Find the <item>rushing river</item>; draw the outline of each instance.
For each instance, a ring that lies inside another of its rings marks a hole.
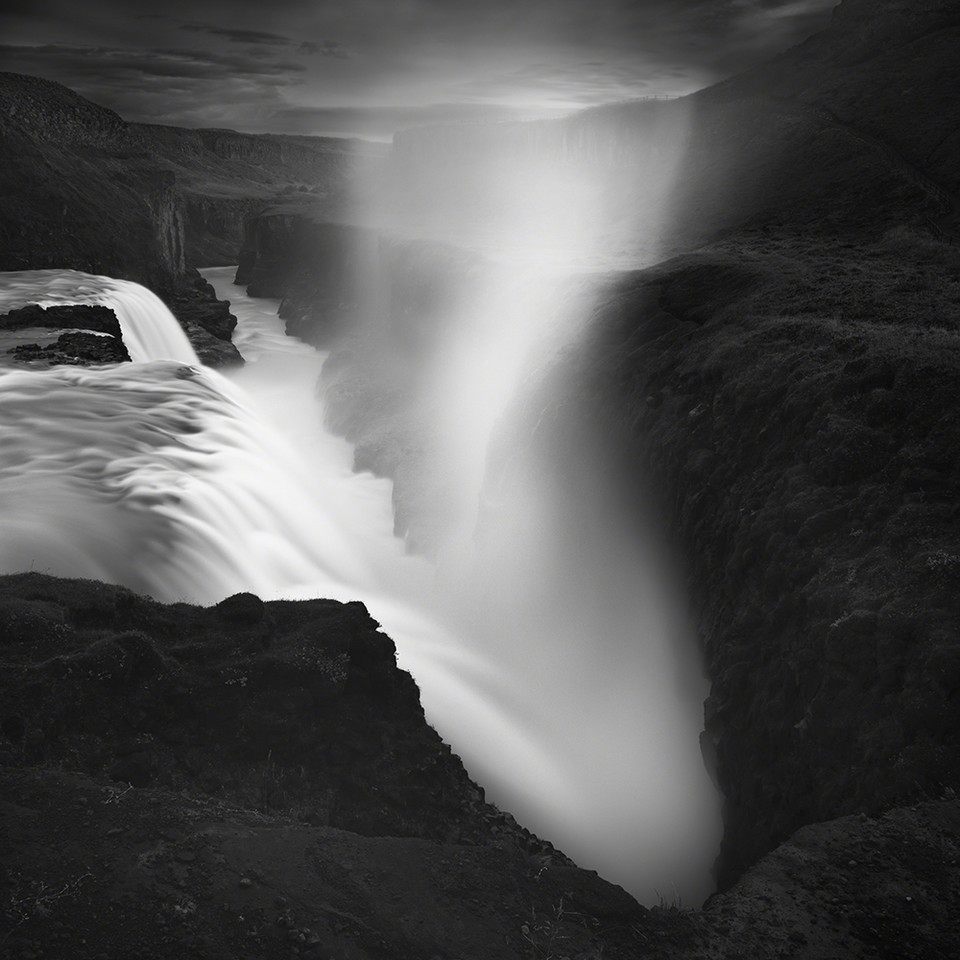
[[[352,448],[325,430],[317,383],[325,355],[285,335],[274,301],[254,300],[232,284],[232,267],[203,271],[239,319],[234,339],[247,364],[227,377],[200,364],[172,315],[156,297],[135,284],[66,271],[34,271],[0,276],[0,312],[27,302],[101,302],[115,309],[133,362],[97,368],[26,369],[0,366],[0,572],[35,571],[118,582],[162,600],[210,603],[247,589],[266,599],[321,596],[364,601],[398,645],[400,664],[416,676],[428,716],[493,799],[583,863],[623,883],[647,903],[679,890],[687,900],[709,892],[708,870],[717,838],[716,800],[697,753],[700,689],[681,689],[670,649],[679,625],[661,609],[648,559],[611,531],[599,577],[580,577],[576,588],[550,565],[521,592],[506,583],[509,564],[487,577],[483,588],[502,583],[493,605],[408,553],[393,534],[390,482],[352,470]],[[547,607],[526,601],[536,593],[549,594]]]

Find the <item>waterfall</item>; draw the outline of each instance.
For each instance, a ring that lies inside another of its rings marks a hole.
[[[454,589],[424,561],[409,556],[393,534],[390,482],[354,471],[351,446],[325,430],[316,385],[324,355],[286,336],[274,302],[253,301],[230,283],[227,268],[204,271],[239,318],[234,340],[248,362],[228,378],[200,364],[171,314],[156,297],[136,284],[66,270],[0,275],[0,306],[80,302],[106,304],[115,310],[133,362],[94,368],[26,369],[0,366],[0,574],[27,570],[117,582],[161,600],[211,603],[246,589],[266,599],[322,597],[363,601],[397,644],[399,663],[415,676],[428,717],[495,800],[577,859],[623,883],[649,903],[679,875],[695,875],[683,892],[690,899],[704,893],[715,831],[696,749],[697,719],[684,704],[677,708],[660,696],[661,678],[671,669],[654,603],[637,585],[637,566],[626,547],[617,559],[619,575],[605,580],[604,599],[622,622],[592,620],[591,579],[552,608],[531,603],[509,563],[475,588],[505,589],[509,602],[494,618],[462,582]],[[474,417],[476,396],[499,377],[515,382],[521,371],[500,367],[474,379],[455,416]],[[631,646],[624,660],[616,646],[584,643],[593,630],[616,628]],[[559,555],[510,549],[520,574],[524,563],[549,570]],[[488,339],[479,328],[460,345],[467,356]],[[481,435],[491,424],[482,418],[468,429]],[[635,642],[638,619],[652,637]],[[533,332],[513,330],[527,348]],[[684,742],[682,760],[664,758]]]
[[[197,365],[199,361],[182,328],[161,299],[148,289],[135,282],[88,274],[73,270],[39,270],[4,273],[0,289],[0,310],[5,312],[32,302],[43,307],[68,304],[97,304],[112,308],[119,321],[122,337],[132,361],[173,360],[186,364]]]

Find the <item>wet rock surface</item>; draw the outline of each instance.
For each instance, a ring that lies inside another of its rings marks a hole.
[[[84,304],[54,305],[43,307],[37,304],[29,304],[20,308],[12,310],[0,316],[0,330],[17,330],[26,328],[73,329],[87,330],[105,334],[115,338],[121,338],[119,322],[113,310],[105,306]]]
[[[100,305],[53,305],[45,308],[35,304],[29,304],[0,315],[0,338],[6,333],[32,331],[42,343],[21,342],[5,349],[7,361],[38,366],[65,364],[81,365],[122,362],[131,359],[122,341],[119,320],[110,308]],[[48,330],[61,334],[54,340],[43,333]]]
[[[80,365],[123,362],[131,359],[121,339],[84,332],[73,332],[60,335],[55,343],[42,346],[35,344],[21,344],[11,349],[7,354],[16,361],[33,364],[40,363],[47,365],[69,364]]]
[[[243,363],[243,358],[230,340],[237,321],[229,309],[229,301],[219,301],[212,286],[200,276],[197,270],[187,270],[167,296],[167,305],[179,321],[202,363],[212,367],[235,366]]]

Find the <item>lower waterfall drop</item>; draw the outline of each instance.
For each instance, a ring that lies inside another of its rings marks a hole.
[[[638,687],[625,714],[606,710],[626,687],[613,650],[590,649],[589,635],[559,637],[530,610],[501,634],[461,613],[428,563],[408,555],[393,533],[390,481],[352,472],[352,448],[326,430],[315,389],[324,355],[286,336],[274,302],[253,300],[230,283],[230,267],[203,271],[239,318],[234,340],[248,363],[226,376],[199,364],[174,318],[156,297],[135,284],[66,271],[37,271],[0,277],[0,303],[7,308],[25,303],[102,303],[114,308],[134,362],[94,368],[0,369],[0,573],[33,571],[116,582],[164,601],[213,603],[234,592],[251,591],[266,599],[322,597],[363,601],[397,645],[400,664],[416,677],[428,718],[451,744],[491,799],[583,863],[622,883],[648,904],[677,880],[687,900],[705,895],[716,834],[716,805],[696,753],[697,724],[684,708],[646,705]],[[684,742],[684,758],[660,769],[633,769],[638,741],[656,743],[648,761]],[[662,652],[630,664],[630,670],[665,670]],[[649,823],[641,823],[644,804],[657,811]]]

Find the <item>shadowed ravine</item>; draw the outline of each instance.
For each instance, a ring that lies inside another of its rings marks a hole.
[[[11,298],[42,303],[79,299],[114,306],[135,362],[98,368],[6,369],[0,375],[3,510],[0,572],[35,571],[118,582],[165,601],[212,603],[240,590],[268,599],[322,597],[363,600],[398,645],[400,664],[415,675],[428,716],[494,800],[577,859],[626,885],[643,900],[678,893],[689,901],[710,891],[708,871],[716,843],[715,802],[697,748],[701,691],[693,681],[676,681],[677,658],[668,651],[679,624],[658,596],[657,579],[633,546],[610,535],[589,559],[617,577],[571,577],[554,519],[532,517],[527,537],[507,553],[530,569],[472,566],[436,570],[408,555],[393,533],[389,482],[352,471],[352,448],[325,430],[315,388],[324,355],[284,335],[274,302],[251,300],[229,282],[229,268],[205,271],[239,317],[235,341],[248,364],[227,378],[199,364],[166,308],[136,285],[69,272],[43,271],[11,278]],[[644,643],[636,644],[637,622],[644,624]]]

